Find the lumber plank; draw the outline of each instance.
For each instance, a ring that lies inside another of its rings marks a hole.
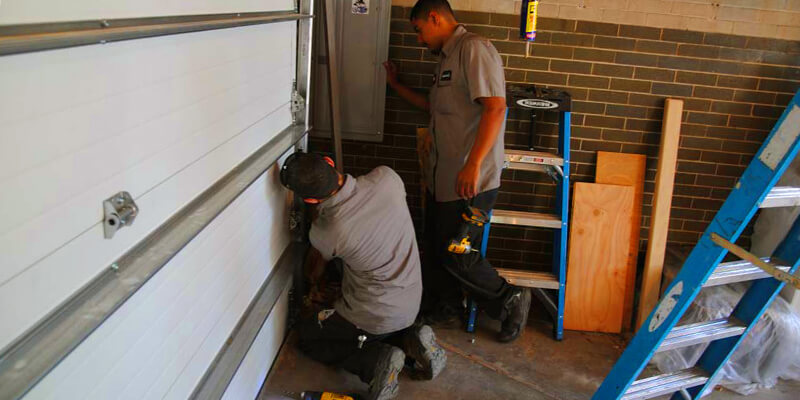
[[[639,154],[616,153],[599,151],[597,155],[597,163],[595,183],[630,186],[634,189],[633,208],[631,223],[630,245],[627,267],[627,277],[623,313],[623,323],[622,327],[624,331],[630,331],[633,317],[633,303],[635,291],[641,221],[642,206],[646,164],[646,156]]]
[[[621,332],[626,281],[634,190],[631,186],[612,185],[591,183],[575,183],[574,190],[572,221],[570,236],[564,324],[565,329],[617,333]]]
[[[674,185],[683,106],[683,101],[678,99],[667,99],[665,103],[664,116],[655,184],[652,209],[642,281],[642,286],[636,322],[636,326],[640,327],[645,321],[657,303],[659,298],[662,274],[667,240],[670,212]]]

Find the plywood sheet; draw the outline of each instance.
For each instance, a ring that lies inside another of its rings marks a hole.
[[[676,169],[677,157],[679,142],[683,101],[678,99],[667,99],[665,103],[664,118],[656,176],[654,195],[642,282],[642,288],[636,322],[637,327],[642,325],[658,302],[667,240],[669,221]]]
[[[564,325],[565,329],[617,333],[621,331],[627,271],[634,189],[629,186],[585,183],[576,183],[574,187],[573,213],[570,234]]]
[[[596,183],[630,186],[634,189],[633,200],[633,210],[631,218],[631,228],[629,247],[629,254],[627,266],[627,276],[623,314],[623,330],[630,330],[633,314],[633,302],[635,289],[638,255],[638,247],[641,225],[641,215],[646,162],[646,155],[608,152],[597,152]]]

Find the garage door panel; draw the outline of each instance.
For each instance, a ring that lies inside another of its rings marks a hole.
[[[240,66],[235,70],[247,77],[238,87],[224,91],[212,98],[175,111],[167,112],[160,118],[142,123],[118,136],[95,143],[89,148],[52,160],[47,164],[6,181],[2,185],[8,189],[0,193],[0,239],[0,285],[47,254],[49,250],[62,245],[101,220],[101,201],[121,189],[129,190],[136,197],[163,181],[187,164],[257,121],[277,106],[276,101],[289,101],[294,56],[288,44],[294,32],[294,26],[284,25],[279,31],[288,42],[284,43],[284,52],[271,54],[272,61],[262,58],[262,69]],[[192,153],[186,150],[186,137],[193,137],[203,146]],[[76,132],[65,130],[60,136],[82,138],[87,131]],[[17,153],[36,154],[38,149],[32,145]],[[38,241],[36,246],[26,246],[34,236]],[[178,88],[171,88],[170,93],[186,93]],[[202,79],[188,86],[203,86]],[[188,95],[187,101],[199,101]],[[2,169],[14,169],[6,163]],[[176,145],[168,146],[171,139]],[[142,101],[149,105],[155,101]]]
[[[98,399],[117,398],[124,394],[128,398],[162,398],[168,393],[185,399],[222,346],[288,243],[286,205],[286,196],[277,179],[277,170],[273,168],[254,183],[159,272],[28,394],[27,398],[36,399],[49,397]]]
[[[115,18],[133,18],[172,15],[183,15],[250,12],[290,10],[294,8],[294,0],[195,0],[191,1],[171,0],[166,1],[161,0],[116,1],[102,0],[3,0],[0,4],[0,24],[12,24],[42,22],[67,21]]]
[[[174,116],[176,112],[249,84],[252,80],[272,74],[284,74],[283,70],[292,71],[290,40],[292,30],[285,26],[281,33],[286,43],[277,42],[263,45],[266,51],[232,60],[206,68],[197,68],[174,76],[164,77],[135,88],[110,90],[108,94],[84,103],[70,102],[68,98],[53,112],[34,115],[28,118],[3,122],[0,140],[9,145],[0,148],[0,182],[32,168],[62,156],[75,153],[99,142],[111,140],[146,123],[167,116]],[[68,96],[74,93],[73,88],[65,89],[56,84],[28,84],[27,99],[2,96],[8,102],[33,106],[42,101],[62,94]],[[102,73],[117,77],[138,76],[141,63],[129,63],[122,68]],[[242,42],[257,40],[264,42],[265,32],[253,32],[249,34],[230,35],[229,41]],[[208,45],[191,50],[201,56],[211,51],[215,46]],[[75,78],[67,73],[59,73],[57,78],[64,83]],[[106,54],[105,48],[129,43],[129,41],[105,46],[90,46]],[[172,62],[192,62],[197,56],[191,54]],[[116,49],[106,56],[111,58],[124,53],[126,49]],[[8,80],[27,82],[29,77],[19,76]],[[0,82],[0,87],[12,93],[14,89]],[[250,27],[245,29],[256,31],[265,27]],[[156,55],[141,55],[152,59]],[[186,119],[184,123],[192,123],[193,119]],[[124,156],[126,152],[118,151],[119,155]],[[51,65],[50,60],[40,60]],[[55,64],[50,69],[59,69]],[[0,58],[0,67],[4,60]]]
[[[50,209],[43,206],[44,213],[5,235],[0,244],[0,262],[4,267],[0,276],[4,282],[48,254],[48,250],[56,247],[85,231],[102,220],[101,200],[124,188],[130,191],[134,197],[139,197],[167,179],[178,173],[206,154],[230,140],[260,117],[267,110],[284,115],[284,119],[288,121],[289,112],[285,102],[284,90],[291,90],[288,83],[274,92],[267,88],[260,93],[267,93],[264,97],[198,131],[178,142],[160,149],[155,148],[147,158],[116,175],[108,176],[100,183],[85,189],[77,196],[52,205]],[[40,189],[47,192],[46,196],[61,197],[61,192],[47,185],[52,175],[44,173],[39,178],[20,181],[20,185],[25,189],[10,189],[5,193],[14,201],[21,202],[28,201],[35,203],[38,198],[30,188],[39,183]],[[104,149],[100,148],[95,156],[100,157]],[[27,193],[24,198],[13,193]],[[85,169],[82,173],[87,175],[92,172]],[[137,220],[136,227],[141,222]]]
[[[0,87],[15,93],[15,97],[0,97],[0,122],[6,124],[50,114],[167,81],[247,59],[270,55],[274,49],[287,47],[291,44],[279,41],[266,41],[254,49],[251,42],[238,40],[248,29],[267,33],[276,31],[268,26],[252,26],[161,37],[144,40],[133,40],[94,46],[86,46],[41,52],[4,56],[0,65]],[[41,96],[40,92],[30,90],[31,86],[47,90],[47,96]]]
[[[119,389],[136,378],[137,373],[147,371],[148,367],[156,370],[149,375],[160,375],[159,369],[171,362],[179,364],[182,357],[174,357],[183,350],[195,349],[239,293],[253,293],[252,285],[258,287],[265,277],[256,278],[269,265],[262,255],[254,251],[269,231],[269,227],[261,221],[270,221],[264,207],[256,207],[264,198],[250,204],[236,206],[248,210],[256,210],[250,216],[242,215],[237,216],[240,221],[252,218],[253,222],[243,224],[233,236],[215,238],[211,246],[220,246],[222,250],[202,258],[192,257],[189,274],[181,274],[189,279],[161,288],[160,292],[177,292],[173,298],[166,301],[151,302],[152,307],[143,307],[139,312],[148,316],[147,320],[125,326],[147,327],[126,340],[112,340],[92,354],[65,382],[68,386],[58,389],[59,393],[80,393],[88,387],[95,387],[87,398],[102,399],[114,398]],[[153,376],[144,376],[140,382],[147,387],[148,382],[154,382]],[[130,387],[126,390],[137,392],[143,388]],[[93,375],[81,371],[86,369],[94,370]],[[246,302],[243,308],[238,308],[239,316],[246,306]]]
[[[9,323],[0,325],[0,348],[8,343],[96,275],[104,268],[147,234],[169,218],[172,214],[190,201],[250,154],[266,143],[280,131],[292,123],[287,104],[242,133],[137,199],[141,212],[133,226],[120,230],[112,241],[103,239],[102,227],[99,223],[66,245],[59,248],[0,287],[0,303],[22,301],[22,307],[0,309],[0,319]]]

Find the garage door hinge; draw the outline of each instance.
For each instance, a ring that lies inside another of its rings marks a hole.
[[[292,93],[291,102],[291,110],[294,124],[298,121],[303,120],[303,116],[301,114],[305,109],[305,99],[300,95],[298,91],[294,90]]]
[[[122,191],[107,199],[103,202],[104,216],[104,238],[111,239],[118,230],[125,226],[130,226],[137,215],[139,210],[132,197],[128,192]]]

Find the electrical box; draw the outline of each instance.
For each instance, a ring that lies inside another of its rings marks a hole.
[[[391,13],[391,0],[338,0],[327,3],[332,5],[328,11],[335,15],[335,24],[329,32],[335,37],[337,60],[333,60],[338,65],[340,94],[339,99],[341,113],[340,117],[342,138],[369,141],[382,141],[386,90],[386,76],[382,63],[388,59],[388,47]],[[329,88],[326,63],[330,62],[325,51],[324,18],[319,12],[319,23],[315,23],[314,60],[314,96],[312,103],[314,135],[329,137],[331,132]],[[321,4],[321,0],[317,2],[318,12]]]

